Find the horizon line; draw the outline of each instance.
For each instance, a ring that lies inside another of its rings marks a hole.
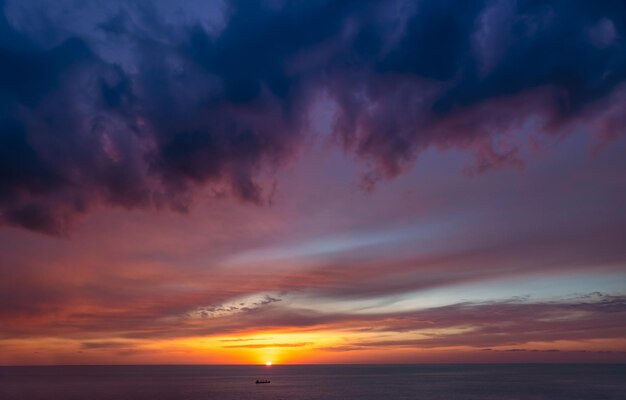
[[[52,364],[0,364],[0,368],[9,367],[92,367],[163,367],[178,366],[201,367],[255,366],[271,368],[271,367],[288,366],[427,366],[486,365],[584,365],[626,365],[624,361],[617,362],[605,361],[607,362],[548,361],[544,362],[540,361],[526,362],[521,361],[519,362],[436,362],[427,363],[423,362],[417,363],[288,363],[272,364],[270,367],[263,363],[248,364],[238,363],[223,364],[213,363],[199,363],[195,364],[183,363],[175,363],[163,364],[159,363],[151,364]]]

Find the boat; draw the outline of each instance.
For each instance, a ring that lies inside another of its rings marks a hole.
[[[269,384],[270,382],[270,380],[261,380],[257,379],[255,383],[258,384],[265,384],[265,383]]]

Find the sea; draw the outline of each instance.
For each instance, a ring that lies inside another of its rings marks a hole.
[[[353,399],[364,400],[377,399],[472,400],[476,399],[521,400],[594,400],[626,400],[626,365],[534,364],[492,365],[291,365],[255,366],[21,366],[0,366],[0,400],[182,400],[311,399]],[[268,384],[255,384],[257,379],[270,380]]]

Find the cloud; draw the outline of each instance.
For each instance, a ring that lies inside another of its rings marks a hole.
[[[162,298],[163,292],[152,297],[143,296],[134,303],[142,305],[130,309],[106,296],[100,299],[75,293],[87,311],[81,312],[76,311],[72,299],[52,305],[53,313],[49,309],[39,310],[34,314],[17,310],[12,314],[0,316],[3,324],[3,339],[50,337],[79,340],[84,349],[130,347],[137,340],[150,340],[231,335],[232,339],[219,339],[225,348],[255,348],[305,346],[313,343],[271,343],[270,336],[251,339],[246,336],[250,333],[280,331],[286,329],[290,332],[343,332],[344,343],[334,344],[323,350],[335,352],[378,348],[436,348],[462,346],[479,349],[490,348],[532,349],[536,343],[562,342],[566,341],[619,340],[625,336],[626,301],[625,297],[596,293],[583,294],[551,301],[515,298],[482,302],[464,302],[409,311],[383,311],[365,314],[330,310],[303,310],[282,302],[272,307],[261,307],[242,314],[226,314],[211,319],[190,317],[184,310],[189,309],[206,297],[205,293],[176,296],[168,293],[168,305],[161,304],[156,297]],[[105,340],[92,340],[95,338],[109,338]]]
[[[273,343],[253,344],[237,345],[233,345],[221,346],[224,348],[254,348],[252,349],[261,348],[274,348],[276,347],[281,348],[302,347],[307,346],[313,344],[310,342],[299,342],[297,343]]]
[[[216,318],[233,315],[239,313],[247,313],[254,312],[264,307],[269,306],[273,303],[282,302],[281,298],[271,296],[266,294],[262,296],[249,296],[245,298],[240,298],[229,303],[209,306],[200,307],[187,314],[192,318]]]
[[[81,349],[91,350],[92,349],[125,349],[130,347],[134,347],[132,343],[113,341],[91,341],[89,342],[85,342],[81,343]]]
[[[221,342],[240,342],[259,341],[270,340],[270,338],[237,338],[233,339],[224,339],[218,340]]]
[[[406,7],[402,1],[336,2],[289,2],[279,5],[242,0],[222,9],[206,10],[204,19],[189,11],[179,18],[155,5],[117,2],[104,5],[72,5],[72,16],[64,16],[45,4],[27,9],[14,2],[5,2],[0,19],[0,195],[0,223],[57,235],[67,233],[77,217],[99,207],[187,210],[201,189],[261,205],[272,197],[262,173],[275,171],[295,157],[308,130],[311,103],[324,91],[335,113],[332,133],[344,147],[372,167],[365,175],[364,187],[372,188],[377,180],[401,174],[426,148],[460,148],[476,154],[476,164],[467,168],[470,175],[494,168],[522,168],[524,163],[514,135],[534,120],[537,132],[562,135],[581,127],[610,138],[622,134],[623,95],[626,76],[626,52],[621,42],[625,27],[623,2],[588,3],[478,2],[463,4],[441,1]]]
[[[610,296],[604,295],[595,301],[589,301],[584,297],[576,297],[559,301],[543,302],[533,302],[515,299],[507,301],[473,302],[461,303],[410,313],[390,315],[388,319],[379,321],[376,325],[379,332],[415,333],[423,337],[389,340],[389,339],[358,341],[345,344],[356,348],[383,347],[401,347],[426,348],[464,346],[476,347],[517,346],[535,342],[569,341],[599,339],[618,339],[622,337],[626,328],[619,320],[626,311],[626,304],[623,296]],[[515,347],[511,351],[526,351]]]

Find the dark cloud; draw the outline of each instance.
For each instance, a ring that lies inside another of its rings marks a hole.
[[[92,349],[120,349],[120,348],[124,349],[132,346],[132,344],[122,342],[110,341],[91,341],[89,342],[85,342],[81,343],[81,349],[91,350]]]
[[[487,348],[482,350],[485,351],[506,352],[545,352],[550,353],[559,352],[562,350],[557,349],[553,349],[543,350],[533,349],[517,348],[500,350],[496,349]]]
[[[207,187],[259,205],[270,200],[260,177],[263,171],[276,169],[292,158],[307,130],[309,107],[324,92],[336,111],[334,134],[345,147],[373,165],[363,184],[370,189],[380,178],[398,175],[428,146],[464,148],[476,153],[476,165],[467,169],[471,175],[491,168],[523,166],[518,143],[503,145],[496,138],[517,133],[534,118],[536,131],[566,133],[581,125],[609,138],[623,132],[626,55],[623,39],[626,28],[626,11],[623,1],[592,2],[490,1],[461,4],[443,1],[414,4],[397,1],[288,2],[284,4],[244,1],[230,3],[220,16],[224,25],[214,31],[197,22],[167,20],[163,12],[146,3],[73,6],[86,27],[73,29],[45,16],[51,12],[43,2],[27,11],[44,17],[19,19],[4,8],[0,16],[0,222],[52,234],[65,234],[76,217],[98,207],[188,209],[199,187]]]

